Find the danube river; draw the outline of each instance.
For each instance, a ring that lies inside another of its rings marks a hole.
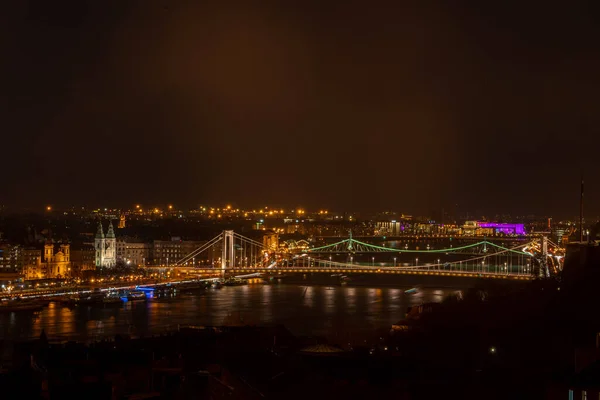
[[[227,286],[220,289],[210,289],[192,294],[178,294],[161,298],[155,297],[143,302],[129,302],[119,306],[107,308],[88,306],[67,307],[54,303],[36,313],[19,312],[0,315],[0,337],[6,345],[14,341],[35,338],[44,330],[50,339],[88,341],[123,334],[135,336],[156,334],[168,330],[177,329],[178,325],[223,325],[228,315],[239,316],[245,323],[258,325],[273,324],[284,324],[294,335],[323,336],[336,343],[358,342],[370,338],[378,331],[404,318],[408,306],[427,302],[441,302],[444,297],[453,293],[455,289],[441,288],[422,288],[415,294],[404,294],[405,288],[385,288],[341,286],[316,286],[284,284],[257,284],[238,286]]]

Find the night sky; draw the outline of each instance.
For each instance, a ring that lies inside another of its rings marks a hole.
[[[600,215],[600,2],[484,1],[431,2],[303,1],[234,2],[37,0],[5,2],[1,6],[0,127],[2,134],[0,203],[15,207],[88,205],[128,207],[136,203],[173,203],[182,207],[231,203],[245,208],[267,205],[366,211],[389,209],[424,215],[443,208],[495,214],[578,215],[579,175],[585,171],[587,216]]]

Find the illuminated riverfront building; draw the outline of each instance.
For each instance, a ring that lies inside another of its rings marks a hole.
[[[466,221],[462,228],[463,235],[471,235],[475,236],[500,234],[509,235],[527,235],[523,224],[503,223],[491,222]]]
[[[405,228],[404,224],[400,221],[392,220],[393,221],[376,222],[376,231],[379,235],[398,236],[404,233]]]
[[[127,238],[120,238],[117,242],[117,260],[125,263],[129,265],[145,265],[150,259],[151,244],[139,240]]]
[[[71,249],[71,276],[74,277],[81,276],[83,272],[89,271],[93,271],[96,269],[95,264],[95,248],[91,245],[84,245],[77,249]]]
[[[104,234],[101,222],[99,221],[97,233],[95,239],[95,250],[96,254],[95,261],[96,268],[113,268],[116,264],[116,239],[112,223],[110,221],[106,237]]]
[[[19,252],[19,262],[17,266],[17,272],[23,272],[25,267],[28,265],[32,265],[37,263],[38,259],[40,256],[40,250],[35,248],[21,248]]]
[[[55,246],[50,240],[45,243],[43,254],[43,258],[38,256],[36,263],[24,266],[23,271],[25,279],[39,279],[62,278],[69,277],[71,274],[70,244],[61,244],[57,252],[55,252]]]
[[[19,246],[12,245],[8,244],[0,244],[0,271],[15,270],[17,269],[20,249]]]
[[[263,236],[263,241],[264,247],[270,251],[276,251],[279,247],[278,233],[268,233]]]
[[[487,222],[478,222],[479,227],[483,229],[491,229],[494,233],[498,233],[508,235],[525,235],[526,233],[524,228],[524,224],[503,223]]]
[[[178,237],[172,237],[171,240],[156,240],[152,243],[151,254],[152,262],[157,265],[167,265],[176,263],[187,254],[189,254],[199,247],[205,244],[207,241],[194,241],[182,240]],[[191,262],[195,263],[199,263],[204,262],[200,258]],[[209,256],[214,257],[213,252]]]

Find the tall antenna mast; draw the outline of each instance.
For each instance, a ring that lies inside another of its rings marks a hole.
[[[580,200],[580,215],[579,222],[580,238],[580,242],[583,242],[583,215],[584,195],[584,185],[583,172],[581,175],[581,179]]]

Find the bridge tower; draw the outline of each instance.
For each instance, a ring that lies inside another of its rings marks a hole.
[[[347,248],[348,252],[353,252],[354,248],[353,249],[352,232],[353,231],[349,230],[349,239],[347,243]]]
[[[355,251],[353,244],[352,234],[352,230],[349,230],[349,238],[347,242],[346,249],[348,254],[347,255],[347,260],[345,260],[351,264],[353,263],[353,262]]]
[[[548,255],[548,238],[545,236],[543,236],[542,239],[542,255],[545,257],[549,256]]]
[[[225,272],[228,267],[233,268],[235,263],[234,248],[234,230],[225,230],[222,234],[222,247],[221,268],[221,272],[224,277]]]
[[[548,255],[548,239],[546,236],[542,236],[541,241],[541,247],[540,270],[540,277],[544,278],[548,278],[550,276],[550,272],[548,267],[548,263],[547,259]]]

